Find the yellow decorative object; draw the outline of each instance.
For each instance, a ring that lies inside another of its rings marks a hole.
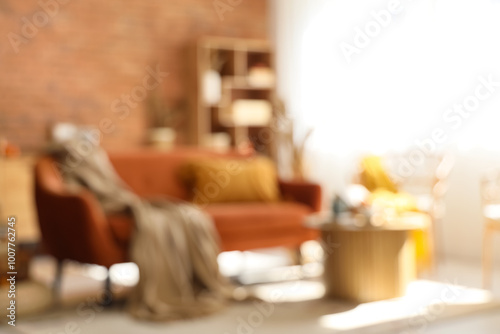
[[[361,161],[361,182],[371,193],[369,197],[369,203],[375,208],[392,210],[396,214],[402,214],[409,211],[418,212],[418,210],[415,198],[410,194],[398,191],[397,187],[384,169],[382,157],[376,156],[366,156]],[[416,249],[417,264],[419,271],[430,268],[432,263],[430,245],[429,241],[430,237],[429,231],[430,227],[430,223],[421,230],[415,230],[411,232],[415,243]]]
[[[269,158],[263,157],[255,157],[248,159],[203,159],[190,162],[182,168],[182,172],[186,181],[192,186],[193,192],[193,201],[198,204],[202,204],[228,202],[274,202],[280,200],[277,173],[274,163]]]
[[[362,171],[361,172],[361,182],[368,190],[372,192],[380,188],[384,189],[391,192],[397,192],[397,188],[388,175],[385,170],[382,163],[382,158],[378,156],[367,156],[362,159],[361,164]]]
[[[431,251],[429,245],[430,236],[429,232],[430,226],[420,230],[416,230],[410,231],[416,247],[417,268],[418,272],[420,272],[425,270],[431,268],[432,264],[432,256]]]

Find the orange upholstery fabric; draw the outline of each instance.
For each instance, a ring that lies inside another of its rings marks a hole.
[[[131,240],[134,229],[134,224],[133,220],[129,215],[121,214],[114,214],[107,216],[109,226],[111,230],[113,236],[115,240],[121,247],[128,248]]]
[[[211,204],[203,208],[213,217],[216,228],[220,234],[223,250],[243,250],[255,248],[262,248],[276,246],[276,240],[280,240],[281,246],[296,246],[305,241],[314,238],[314,233],[307,233],[311,231],[303,226],[303,220],[304,216],[312,212],[311,208],[299,203],[288,202],[274,203],[265,203],[258,202],[254,203],[223,203]]]
[[[35,167],[35,196],[43,242],[49,253],[60,259],[70,259],[82,262],[99,264],[108,267],[115,263],[129,261],[128,250],[134,227],[133,221],[125,215],[117,214],[106,216],[99,204],[92,194],[86,191],[75,194],[67,191],[51,157],[41,157]],[[245,250],[259,248],[281,246],[295,247],[304,241],[317,238],[317,231],[308,229],[301,225],[305,214],[320,210],[321,190],[318,185],[302,182],[279,182],[280,195],[287,202],[269,203],[223,203],[211,204],[203,207],[213,218],[220,236],[223,250]],[[161,197],[172,199],[187,200],[189,194],[179,175],[179,169],[186,161],[200,157],[218,157],[247,158],[235,153],[223,154],[194,149],[178,149],[169,152],[148,151],[117,153],[110,154],[110,159],[120,177],[140,196],[148,198]]]
[[[131,188],[134,192],[140,196],[147,197],[158,195],[166,195],[171,196],[185,200],[188,200],[188,194],[187,190],[178,174],[180,168],[187,160],[199,157],[206,157],[207,153],[203,151],[191,150],[177,150],[163,154],[153,151],[147,151],[118,153],[110,154],[110,159],[117,172],[120,176]]]

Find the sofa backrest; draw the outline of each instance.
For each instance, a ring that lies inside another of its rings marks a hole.
[[[118,152],[109,153],[110,160],[117,172],[124,182],[128,184],[133,191],[140,196],[147,197],[162,195],[173,197],[185,200],[189,200],[189,194],[179,174],[181,166],[191,159],[217,157],[244,157],[234,152],[224,153],[219,153],[211,151],[192,148],[178,148],[168,151],[144,150],[129,152],[118,153]]]

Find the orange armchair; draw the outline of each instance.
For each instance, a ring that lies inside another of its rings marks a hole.
[[[71,259],[79,262],[96,264],[104,266],[109,268],[112,264],[128,261],[127,251],[116,241],[110,228],[106,217],[97,200],[89,191],[83,190],[78,193],[72,193],[67,190],[58,171],[52,159],[48,157],[42,157],[35,166],[35,198],[43,244],[47,252],[59,260]]]

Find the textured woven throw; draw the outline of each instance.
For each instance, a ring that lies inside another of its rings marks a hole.
[[[217,257],[219,253],[218,237],[210,217],[197,207],[189,203],[163,200],[147,201],[136,196],[118,176],[103,149],[83,136],[76,137],[52,147],[51,152],[63,165],[69,155],[80,155],[71,166],[65,166],[63,176],[68,187],[77,191],[83,187],[87,188],[95,195],[106,214],[117,213],[129,213],[135,222],[135,229],[130,251],[131,258],[139,267],[140,279],[129,299],[129,308],[132,315],[142,319],[162,321],[196,317],[212,313],[222,308],[232,296],[234,289],[219,272]]]

